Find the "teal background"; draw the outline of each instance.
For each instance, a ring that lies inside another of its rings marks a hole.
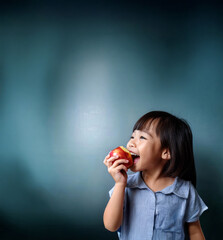
[[[164,110],[186,119],[190,123],[194,136],[194,146],[198,180],[197,190],[210,209],[201,216],[201,222],[206,239],[220,239],[223,213],[222,201],[223,193],[223,178],[222,173],[223,163],[222,126],[223,108],[222,94],[223,88],[223,5],[218,1],[201,2],[193,1],[103,1],[46,1],[1,1],[0,16],[0,147],[0,239],[48,239],[117,239],[116,233],[109,233],[103,226],[102,217],[108,198],[108,191],[114,184],[103,163],[103,159],[112,148],[126,144],[131,134],[133,125],[140,116],[151,110]]]

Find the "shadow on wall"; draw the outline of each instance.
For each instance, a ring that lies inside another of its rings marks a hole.
[[[3,240],[67,240],[108,239],[115,239],[116,235],[115,233],[110,233],[105,230],[101,224],[94,227],[89,226],[86,218],[86,225],[81,225],[68,217],[64,214],[58,213],[56,208],[52,203],[52,199],[47,192],[40,188],[38,186],[34,181],[27,168],[23,165],[23,161],[17,158],[5,158],[0,160],[0,175],[1,177],[0,186],[0,239]]]
[[[11,222],[9,218],[8,220],[7,214],[2,210],[0,210],[0,239],[8,240],[15,239],[25,239],[25,236],[16,225]]]
[[[23,167],[20,160],[16,158],[2,158],[0,165],[0,174],[1,178],[0,185],[0,196],[1,194],[0,203],[0,239],[26,239],[28,230],[28,226],[34,222],[36,218],[40,215],[42,211],[49,213],[49,206],[44,198],[45,193],[40,189],[38,189],[36,185],[31,178],[26,168]]]
[[[197,170],[197,189],[201,197],[204,201],[208,207],[207,211],[203,213],[200,219],[201,223],[206,239],[222,239],[223,211],[222,200],[223,199],[222,192],[222,170],[223,164],[220,165],[219,157],[215,154],[211,154],[211,152],[202,151],[198,151],[195,155],[195,159],[197,164],[196,166]]]
[[[21,160],[13,158],[8,159],[1,159],[0,168],[0,177],[1,175],[0,187],[0,239],[5,240],[48,239],[69,239],[70,235],[74,238],[74,225],[63,216],[61,216],[53,210],[49,200],[49,197],[43,189],[38,188],[37,184],[33,180],[26,168],[22,164]]]

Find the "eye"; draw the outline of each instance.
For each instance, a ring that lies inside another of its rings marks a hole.
[[[132,137],[131,135],[130,139],[134,139],[133,135]]]
[[[147,140],[144,136],[140,136],[140,140],[141,139]]]

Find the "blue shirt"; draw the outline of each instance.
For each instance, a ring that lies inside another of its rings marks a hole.
[[[122,225],[118,231],[119,240],[173,240],[181,240],[185,239],[185,234],[184,230],[185,222],[194,222],[198,220],[203,211],[207,210],[207,207],[202,200],[193,186],[190,181],[185,181],[177,177],[172,185],[169,186],[160,191],[154,192],[146,185],[141,176],[141,171],[128,176],[127,185],[125,189],[125,194]],[[111,197],[114,188],[112,188],[109,193]]]

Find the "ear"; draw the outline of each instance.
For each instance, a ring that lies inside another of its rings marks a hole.
[[[170,152],[168,148],[164,149],[163,148],[162,155],[162,159],[166,160],[170,160],[171,158]]]

